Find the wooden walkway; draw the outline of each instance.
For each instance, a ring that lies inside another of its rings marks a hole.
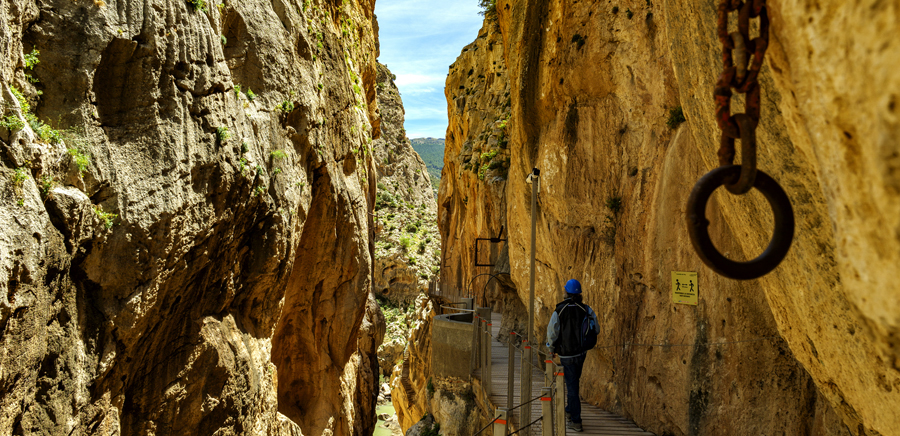
[[[566,436],[585,435],[612,436],[656,436],[639,428],[631,421],[582,401],[582,415],[583,433],[578,433],[568,428],[566,432]],[[496,407],[505,408],[507,404],[508,370],[508,346],[493,339],[491,343],[492,368],[491,381],[491,401]],[[531,394],[526,398],[533,398],[539,396],[544,385],[544,373],[532,366],[532,383]],[[515,376],[513,406],[521,403],[520,397],[521,371],[521,356],[517,349],[515,363]],[[501,315],[493,312],[491,316],[493,338],[499,337],[501,321]],[[541,401],[536,401],[531,404],[531,421],[536,419],[542,415]],[[519,422],[521,408],[512,413],[509,419],[515,429],[524,423]],[[531,427],[531,436],[541,436],[541,421]],[[534,361],[536,366],[540,357],[535,354]]]

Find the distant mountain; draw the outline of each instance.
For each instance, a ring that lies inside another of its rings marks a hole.
[[[439,189],[441,172],[443,167],[444,149],[444,138],[432,138],[413,138],[410,140],[414,149],[423,159],[427,167],[431,180],[432,184],[436,190]]]

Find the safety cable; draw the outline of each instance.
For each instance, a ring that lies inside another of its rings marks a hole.
[[[484,427],[477,432],[472,435],[475,436],[476,436],[492,425],[496,420],[497,422],[498,417],[496,417],[492,420]]]
[[[781,337],[778,335],[772,335],[749,339],[733,341],[715,342],[708,341],[704,342],[683,343],[677,344],[668,344],[664,343],[650,344],[635,343],[625,342],[620,344],[600,346],[596,346],[592,349],[600,349],[615,348],[629,346],[671,347],[692,347],[698,345],[704,345],[708,346],[715,345],[723,345],[761,341],[767,339]],[[532,348],[537,353],[546,357],[546,356],[550,355],[538,348]],[[522,335],[511,330],[510,332],[515,334],[517,337],[521,337]],[[518,345],[514,345],[515,348],[521,350],[521,349]],[[520,343],[525,341],[523,340],[517,340]]]
[[[507,434],[510,436],[514,435],[527,428],[535,424],[543,419],[543,416],[541,416],[536,419],[529,424],[519,429],[515,432]]]
[[[531,403],[538,400],[539,399],[543,397],[539,395],[539,396],[536,397],[524,403],[522,403],[508,410],[507,412],[510,412],[519,408],[523,406]]]

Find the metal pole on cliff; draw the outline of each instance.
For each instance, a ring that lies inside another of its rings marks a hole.
[[[521,396],[522,402],[530,400],[532,393],[532,382],[531,377],[532,371],[529,365],[532,361],[532,352],[534,321],[535,277],[536,239],[536,225],[537,197],[539,190],[539,169],[533,168],[532,172],[526,179],[526,183],[532,184],[531,221],[531,246],[530,279],[527,337],[524,349],[524,359],[528,364],[522,364],[522,376]],[[526,406],[523,411],[523,420],[522,424],[530,422],[531,408]],[[522,432],[527,436],[531,433],[528,427]]]
[[[527,334],[528,346],[532,345],[533,341],[534,315],[535,287],[535,269],[536,247],[536,230],[537,196],[539,192],[539,178],[540,170],[534,167],[532,172],[526,180],[532,185],[531,220],[531,249],[530,272],[529,309],[528,330]]]

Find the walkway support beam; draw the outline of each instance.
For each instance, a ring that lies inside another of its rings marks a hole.
[[[554,365],[555,369],[556,384],[555,403],[555,436],[566,436],[565,419],[565,393],[564,370],[562,365]]]
[[[507,338],[508,340],[508,375],[507,398],[507,409],[512,409],[514,402],[515,366],[515,348],[514,344],[515,338],[515,332],[511,331]]]
[[[552,391],[550,387],[543,387],[541,394],[542,416],[543,417],[542,426],[542,436],[554,436],[552,422]]]
[[[507,417],[508,413],[507,409],[500,408],[496,412],[494,421],[493,426],[493,436],[506,436],[507,432]]]

